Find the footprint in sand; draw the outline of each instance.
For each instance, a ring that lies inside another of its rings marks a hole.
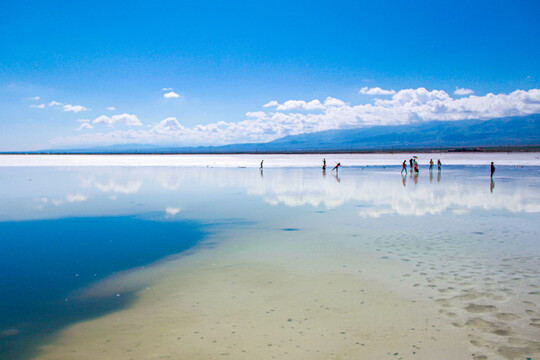
[[[484,320],[480,318],[472,318],[465,323],[465,326],[485,332],[490,333],[501,336],[511,336],[513,333],[510,328],[500,324]]]
[[[482,305],[471,303],[464,309],[471,313],[487,313],[496,312],[497,310],[496,306],[490,305]]]
[[[493,315],[499,320],[508,321],[512,321],[520,318],[520,317],[512,313],[498,313]]]

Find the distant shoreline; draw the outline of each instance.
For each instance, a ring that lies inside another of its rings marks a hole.
[[[233,151],[228,152],[196,151],[171,151],[167,152],[149,151],[127,151],[111,152],[89,151],[10,151],[0,152],[0,155],[288,155],[317,154],[389,154],[412,153],[426,154],[441,153],[493,153],[540,152],[540,145],[535,145],[531,146],[509,146],[487,147],[473,147],[439,148],[411,148],[389,149],[355,149],[342,150],[336,149],[330,150],[266,151],[237,152]]]

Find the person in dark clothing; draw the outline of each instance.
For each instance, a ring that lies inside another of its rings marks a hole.
[[[490,171],[491,169],[491,175],[490,175],[492,178],[495,171],[495,167],[493,162],[491,162]]]

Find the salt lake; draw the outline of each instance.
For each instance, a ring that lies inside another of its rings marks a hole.
[[[159,358],[188,359],[231,358],[357,359],[364,358],[466,359],[522,359],[540,356],[540,162],[538,153],[419,154],[420,174],[402,174],[400,164],[413,154],[228,155],[76,156],[2,155],[0,159],[0,358],[5,359],[142,359]],[[444,162],[441,171],[426,168],[430,158]],[[489,162],[495,161],[496,174],[490,179]],[[338,172],[330,170],[338,161],[343,165]],[[325,172],[321,169],[323,157],[329,166]]]

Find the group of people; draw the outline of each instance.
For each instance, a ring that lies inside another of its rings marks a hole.
[[[417,157],[414,157],[409,160],[410,167],[412,172],[417,173],[419,173],[419,166],[417,160],[416,162]],[[407,160],[403,160],[402,168],[401,172],[405,171],[406,175],[407,173]],[[433,159],[430,159],[429,168],[430,171],[432,171],[434,164]],[[442,166],[440,159],[438,159],[437,162],[438,171],[440,171]]]
[[[419,173],[419,167],[415,157],[414,157],[409,160],[409,162],[411,170],[415,173]],[[494,162],[491,162],[490,169],[490,174],[491,178],[493,177],[495,170]],[[407,175],[407,162],[405,159],[402,164],[402,168],[401,172],[402,174],[404,170]],[[433,168],[434,164],[433,159],[430,159],[429,166],[429,171],[431,172]],[[439,173],[441,170],[442,164],[439,158],[437,161],[437,166]]]
[[[409,160],[410,168],[413,173],[419,173],[419,167],[416,156]],[[403,160],[401,173],[405,172],[407,175],[407,160]],[[491,176],[492,178],[495,171],[495,167],[492,161],[490,167]],[[429,166],[429,171],[431,172],[433,168],[434,164],[433,159],[430,159]],[[437,166],[439,173],[441,170],[442,164],[439,158],[437,161]],[[338,162],[334,168],[330,171],[336,170],[337,173],[341,164]],[[326,172],[326,159],[323,159],[323,163],[322,170]],[[263,168],[263,164],[264,160],[261,160],[260,166],[261,172]]]

